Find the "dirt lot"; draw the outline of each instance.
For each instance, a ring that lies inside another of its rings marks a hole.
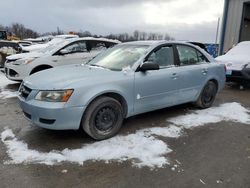
[[[200,187],[250,187],[250,125],[232,122],[221,121],[221,122],[186,130],[184,134],[178,138],[161,138],[173,151],[165,156],[171,163],[161,168],[134,167],[130,160],[121,163],[114,161],[107,163],[100,161],[89,161],[81,165],[66,162],[54,165],[34,164],[4,164],[9,158],[6,147],[1,141],[0,146],[0,187],[105,187],[109,188],[114,187],[178,187],[187,187],[191,188]],[[15,97],[9,99],[0,99],[0,132],[4,131],[4,126],[12,129],[17,138],[28,144],[28,148],[43,152],[48,152],[52,150],[62,150],[66,148],[80,148],[83,144],[95,142],[80,131],[51,131],[32,126],[24,117],[18,105],[18,101]],[[126,135],[140,129],[165,124],[167,118],[174,117],[185,114],[189,109],[195,109],[192,105],[187,104],[140,115],[126,120],[122,129],[119,135]],[[239,102],[245,107],[250,108],[250,89],[241,90],[237,87],[226,87],[218,96],[215,102],[215,106],[228,102]],[[16,89],[18,85],[12,85],[11,88]]]

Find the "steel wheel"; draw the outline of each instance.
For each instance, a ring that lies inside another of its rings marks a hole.
[[[202,91],[199,97],[199,98],[196,103],[199,107],[203,108],[207,108],[211,107],[215,99],[217,92],[217,86],[213,81],[209,81],[205,86]]]
[[[122,124],[123,120],[123,109],[120,103],[116,100],[110,97],[100,97],[93,101],[88,107],[82,119],[82,121],[81,125],[85,132],[93,138],[97,140],[101,140],[109,138],[115,135],[119,130]]]

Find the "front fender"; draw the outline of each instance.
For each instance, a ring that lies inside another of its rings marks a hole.
[[[81,88],[75,89],[73,94],[72,96],[66,105],[71,106],[88,106],[93,100],[102,95],[109,93],[114,93],[120,95],[124,99],[127,104],[128,111],[127,112],[127,116],[129,116],[132,114],[134,105],[133,95],[134,91],[133,83],[132,81],[130,82],[125,82],[122,84],[117,85],[111,84],[109,84],[94,86],[86,88]]]

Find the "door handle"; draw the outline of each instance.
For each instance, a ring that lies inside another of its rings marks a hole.
[[[52,60],[53,62],[57,62],[59,60]]]
[[[209,69],[204,68],[206,69],[202,69],[202,74],[205,75],[207,74],[208,70]]]
[[[172,79],[176,80],[178,77],[177,73],[173,73],[171,77]]]

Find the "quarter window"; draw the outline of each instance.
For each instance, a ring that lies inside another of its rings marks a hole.
[[[162,47],[156,51],[150,54],[150,55],[147,60],[148,61],[154,62],[155,63],[159,65],[161,69],[162,68],[167,67],[173,65],[174,65],[174,58],[173,51],[173,47],[167,46],[169,47],[163,46],[165,47]]]

